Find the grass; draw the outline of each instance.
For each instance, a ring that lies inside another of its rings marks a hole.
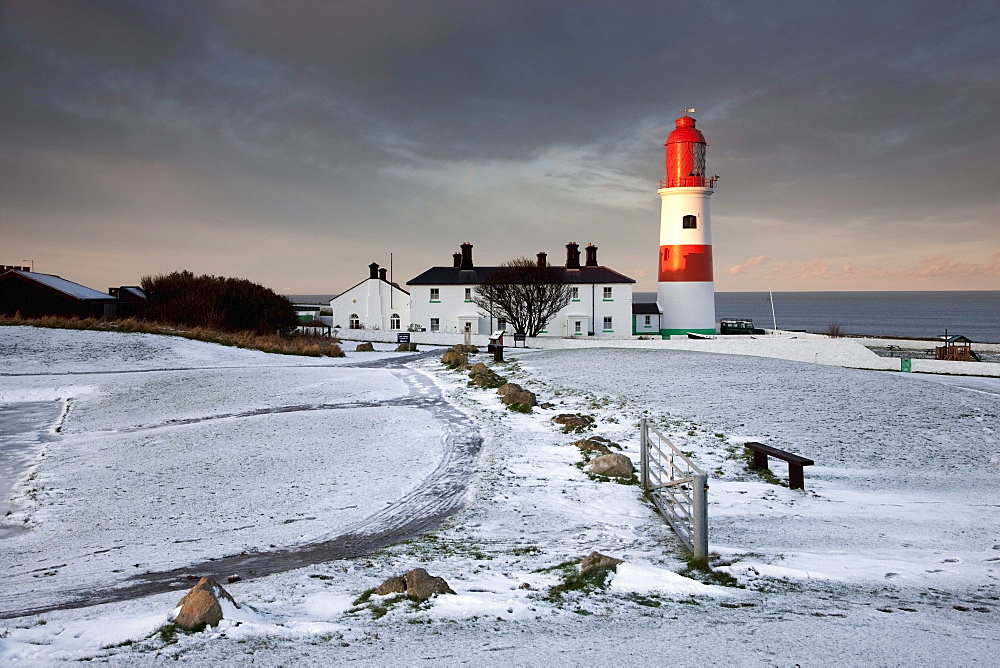
[[[585,572],[579,572],[578,567],[579,560],[564,563],[546,570],[563,570],[563,581],[550,588],[544,597],[546,601],[557,604],[563,602],[565,596],[574,593],[586,594],[606,587],[608,578],[615,569],[613,565],[592,568]]]
[[[234,347],[257,350],[270,353],[318,357],[343,357],[344,353],[338,341],[329,338],[306,335],[282,336],[275,334],[262,335],[247,331],[239,332],[228,332],[200,327],[186,328],[169,324],[128,318],[109,321],[92,318],[76,318],[53,316],[26,318],[19,315],[10,316],[0,315],[0,326],[28,326],[44,328],[142,333],[173,336]]]

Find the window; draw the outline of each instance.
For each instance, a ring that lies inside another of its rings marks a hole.
[[[612,300],[613,296],[612,287],[603,287],[603,300]]]
[[[574,334],[578,334],[582,333],[582,322],[580,321],[574,321]]]
[[[650,327],[651,325],[651,316],[647,314],[644,318],[644,323],[645,327]]]
[[[430,301],[440,301],[440,288],[430,288]]]
[[[498,321],[498,329],[506,331],[507,326],[507,322],[505,318],[499,318]]]
[[[401,320],[399,314],[393,313],[390,318],[390,330],[396,330],[400,329]]]
[[[440,323],[439,318],[430,318],[430,332],[436,332],[440,331]]]
[[[605,316],[603,319],[603,327],[604,331],[609,332],[607,331],[612,331],[612,316]]]
[[[684,215],[682,221],[682,229],[697,229],[697,216],[693,215]]]
[[[351,314],[349,320],[349,325],[350,329],[361,329],[361,326],[359,316],[356,314]]]
[[[465,290],[465,296],[464,298],[466,302],[471,302],[472,300],[472,288],[466,287]]]
[[[577,287],[572,287],[571,290],[571,298],[578,301],[579,299],[579,288]]]
[[[469,332],[473,331],[472,330],[472,323],[468,321],[467,320],[464,324],[464,331]]]

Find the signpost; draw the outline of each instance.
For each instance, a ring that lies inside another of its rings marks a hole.
[[[397,333],[397,343],[399,344],[406,343],[410,343],[410,333]]]

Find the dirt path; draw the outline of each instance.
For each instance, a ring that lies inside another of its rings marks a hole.
[[[167,571],[145,573],[103,589],[90,588],[64,591],[60,600],[40,602],[24,596],[0,596],[0,618],[11,618],[57,610],[84,607],[185,589],[203,575],[222,581],[233,575],[251,579],[339,559],[357,557],[412,537],[436,526],[461,507],[473,474],[482,439],[478,428],[467,416],[447,401],[428,375],[404,366],[397,360],[380,360],[351,366],[388,369],[408,386],[408,396],[381,402],[290,406],[166,423],[177,425],[222,418],[247,417],[270,413],[351,408],[407,406],[427,410],[442,427],[444,454],[436,469],[414,490],[336,536],[318,541],[261,552],[235,554]]]

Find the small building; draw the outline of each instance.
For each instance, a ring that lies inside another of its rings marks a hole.
[[[373,329],[393,331],[406,330],[410,322],[410,294],[386,278],[387,270],[374,262],[369,265],[370,277],[330,300],[333,327],[340,330],[355,329]]]
[[[27,271],[22,268],[8,270],[0,274],[0,313],[11,315],[18,313],[26,317],[55,316],[109,318],[115,316],[117,301],[115,297],[62,278],[58,276]]]
[[[147,301],[147,296],[144,290],[138,286],[122,286],[115,288],[109,288],[108,293],[117,300],[117,317],[130,317],[138,315],[144,307]]]
[[[570,242],[567,246],[566,265],[550,267],[571,287],[572,301],[549,321],[541,335],[560,336],[632,336],[632,279],[597,263],[598,246],[587,245],[585,263],[581,264],[578,243]],[[499,266],[475,267],[472,255],[473,244],[463,243],[460,252],[453,255],[453,266],[433,267],[407,282],[411,289],[411,315],[413,324],[428,331],[455,332],[470,331],[474,334],[486,334],[507,328],[507,323],[484,313],[473,301],[475,288],[489,278]],[[547,253],[538,253],[538,265],[547,266]]]
[[[662,313],[657,302],[633,302],[632,308],[633,318],[633,335],[655,335],[660,336],[660,321]]]

